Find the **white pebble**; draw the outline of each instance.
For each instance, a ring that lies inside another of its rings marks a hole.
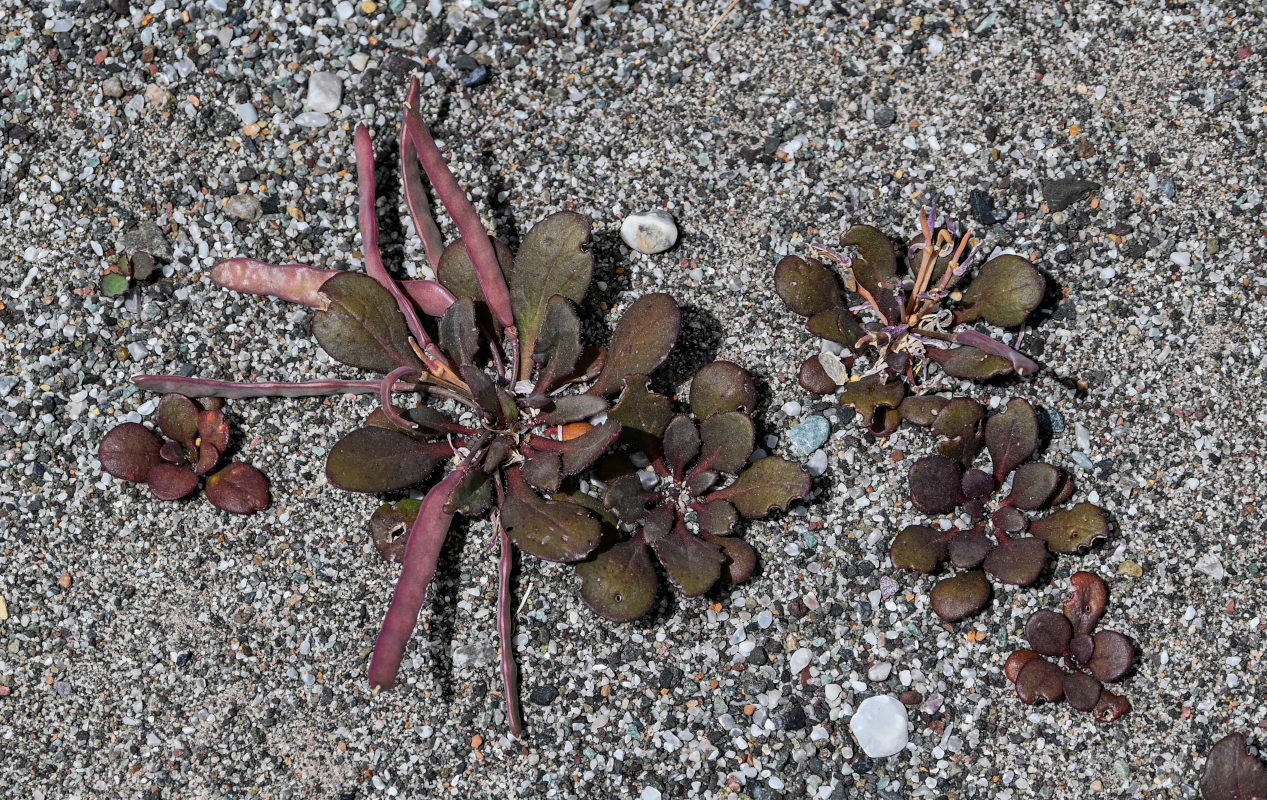
[[[869,669],[868,678],[873,681],[883,681],[888,678],[892,670],[892,664],[885,662],[881,662],[874,665]]]
[[[1191,263],[1191,253],[1187,252],[1175,252],[1170,255],[1170,260],[1177,265],[1181,267],[1188,267]]]
[[[662,793],[657,788],[650,786],[646,786],[639,796],[640,800],[662,800]]]
[[[790,417],[798,417],[801,411],[801,405],[795,401],[790,401],[781,406],[782,412]]]
[[[789,669],[793,675],[797,675],[808,666],[812,658],[812,652],[807,648],[800,648],[793,653],[789,660]]]
[[[907,720],[906,709],[898,699],[890,695],[882,695],[868,698],[862,702],[850,721],[850,729],[868,758],[888,757],[901,752],[908,743]]]
[[[816,477],[820,476],[826,471],[828,464],[828,458],[825,450],[819,449],[814,452],[806,462],[806,469],[812,477]]]
[[[234,108],[234,112],[244,125],[250,125],[256,123],[258,119],[258,115],[254,106],[248,103],[242,103]]]
[[[632,214],[626,217],[621,226],[621,238],[629,247],[646,254],[656,254],[669,249],[676,243],[678,236],[678,229],[672,216],[664,211],[658,210],[643,214]]]
[[[319,113],[332,112],[340,107],[343,88],[343,82],[336,74],[329,72],[316,72],[311,75],[308,81],[307,104],[311,111]]]
[[[930,38],[927,44],[927,48],[930,55],[936,56],[942,53],[944,49],[944,42],[936,37]]]
[[[305,112],[298,115],[294,120],[297,125],[308,128],[318,128],[323,127],[329,123],[330,119],[328,115],[324,113],[310,112]]]
[[[355,14],[355,9],[352,3],[345,0],[336,6],[336,14],[339,20],[344,20],[351,18]]]
[[[364,71],[369,63],[369,56],[367,53],[359,52],[349,57],[349,62],[357,71]]]

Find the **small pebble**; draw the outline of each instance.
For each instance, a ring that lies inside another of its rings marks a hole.
[[[907,712],[900,700],[890,695],[868,697],[859,706],[850,721],[850,729],[868,758],[889,757],[902,751],[908,743]]]
[[[258,119],[258,115],[254,106],[249,103],[243,103],[238,105],[234,108],[234,112],[238,117],[241,122],[245,125],[251,125],[256,123]]]
[[[315,112],[305,112],[298,115],[294,120],[297,125],[308,128],[319,128],[329,124],[330,118],[327,114]]]
[[[315,72],[308,78],[307,105],[312,112],[321,113],[326,113],[334,111],[340,107],[344,82],[333,72]]]
[[[226,212],[232,216],[251,222],[257,221],[262,215],[262,208],[260,203],[254,196],[244,193],[235,195],[229,198],[225,205]]]
[[[812,659],[812,652],[807,648],[799,648],[789,657],[789,669],[793,675],[797,675],[807,667]]]
[[[358,71],[364,71],[368,65],[369,59],[368,53],[358,52],[349,57],[349,63]]]
[[[830,433],[830,424],[823,416],[814,415],[807,418],[803,422],[788,429],[786,436],[790,450],[795,456],[802,457],[810,455],[826,442]]]
[[[790,417],[798,417],[801,411],[801,404],[795,401],[789,401],[782,406],[781,409],[783,413]]]
[[[124,90],[120,79],[115,76],[111,76],[102,81],[102,91],[104,95],[114,98],[119,98],[123,96]]]
[[[1120,573],[1130,577],[1138,578],[1142,576],[1143,572],[1142,566],[1133,560],[1126,560],[1120,565],[1119,569]]]
[[[807,470],[812,477],[818,477],[826,472],[828,465],[828,456],[824,450],[818,449],[810,456],[805,465]]]
[[[645,254],[655,254],[666,251],[676,243],[678,238],[678,229],[672,216],[664,211],[658,210],[643,214],[632,214],[626,217],[621,226],[621,238],[631,248]]]
[[[338,3],[335,10],[337,18],[341,20],[345,20],[351,18],[355,13],[355,8],[351,2],[347,2],[347,0],[343,0],[343,2]]]
[[[1191,253],[1187,252],[1173,252],[1170,257],[1171,262],[1181,267],[1187,267],[1191,265]]]
[[[73,579],[70,573],[66,571],[59,579],[58,583],[63,588],[70,588],[73,583]]]
[[[881,662],[872,666],[868,672],[868,678],[872,681],[883,681],[888,678],[892,670],[892,664],[885,662]]]

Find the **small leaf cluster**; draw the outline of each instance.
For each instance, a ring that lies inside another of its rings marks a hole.
[[[629,536],[615,536],[575,569],[582,582],[582,599],[595,611],[613,621],[629,621],[648,612],[657,594],[657,578],[650,556],[653,552],[676,589],[688,597],[700,596],[719,582],[730,586],[746,580],[757,566],[754,548],[730,533],[739,519],[761,518],[775,508],[786,510],[790,501],[807,496],[811,480],[800,466],[777,456],[764,457],[750,463],[756,432],[750,414],[756,402],[755,386],[747,372],[731,362],[719,361],[703,366],[693,378],[689,398],[690,414],[673,414],[668,398],[629,385],[611,416],[637,432],[635,438],[649,466],[639,471],[623,455],[610,457],[599,471],[609,482],[602,502]]]
[[[799,369],[799,381],[807,391],[828,395],[842,389],[840,401],[855,408],[870,431],[877,436],[892,434],[902,421],[897,408],[910,391],[921,392],[922,374],[932,361],[949,377],[979,381],[1012,373],[1024,376],[1037,371],[1037,363],[985,333],[965,327],[980,320],[1002,329],[1019,329],[1042,301],[1047,282],[1028,260],[1018,255],[1002,254],[983,263],[969,284],[959,287],[981,248],[969,231],[960,237],[952,221],[939,228],[935,205],[928,214],[921,213],[921,229],[901,259],[886,235],[870,225],[857,225],[846,232],[839,245],[853,254],[816,244],[817,257],[786,256],[775,268],[775,289],[790,311],[807,318],[807,330],[840,348],[840,356],[828,349],[806,360]],[[840,270],[845,292],[836,273],[823,262],[833,262]]]
[[[1129,700],[1108,690],[1103,683],[1119,680],[1134,665],[1135,651],[1132,640],[1117,631],[1107,630],[1092,633],[1107,606],[1107,588],[1103,580],[1092,573],[1081,571],[1070,577],[1073,590],[1060,613],[1044,609],[1032,613],[1025,626],[1025,636],[1031,648],[1014,651],[1005,662],[1005,676],[1014,683],[1018,697],[1027,705],[1042,701],[1053,703],[1064,699],[1076,710],[1091,713],[1098,721],[1112,721],[1126,713],[1131,707]]]
[[[152,255],[142,250],[131,254],[123,253],[102,273],[100,284],[101,294],[106,297],[116,297],[125,294],[135,285],[149,280],[157,269]]]
[[[215,472],[229,446],[232,433],[217,398],[203,400],[201,407],[189,398],[178,394],[167,394],[161,399],[158,409],[158,422],[162,438],[140,423],[125,422],[110,430],[99,445],[98,458],[106,472],[123,480],[147,484],[152,494],[160,500],[174,501],[190,496],[205,479],[205,495],[214,506],[233,513],[248,514],[268,507],[269,499],[267,479],[258,469],[236,460]]]
[[[1232,733],[1221,739],[1210,751],[1199,786],[1203,800],[1264,800],[1267,796],[1267,769],[1261,760],[1250,753],[1246,736],[1241,733]]]
[[[1065,504],[1076,490],[1069,472],[1046,463],[1029,461],[1040,443],[1037,416],[1030,402],[1014,397],[1001,412],[988,416],[985,408],[971,398],[910,397],[899,406],[905,420],[930,427],[940,438],[939,453],[916,460],[908,470],[911,502],[921,511],[936,516],[958,511],[960,524],[942,530],[923,525],[909,525],[895,537],[889,553],[894,565],[930,575],[949,563],[961,571],[936,583],[931,593],[931,608],[945,621],[958,621],[979,611],[990,601],[990,578],[1009,585],[1029,586],[1041,575],[1051,552],[1076,554],[1109,534],[1108,520],[1099,506],[1083,502],[1036,519],[1031,514]],[[972,466],[983,444],[993,467],[989,472]]]

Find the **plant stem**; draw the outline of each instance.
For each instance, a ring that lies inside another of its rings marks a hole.
[[[513,615],[511,611],[512,589],[510,581],[513,568],[513,548],[510,538],[499,522],[497,527],[501,548],[498,572],[499,580],[497,615],[497,624],[501,646],[500,658],[508,724],[512,735],[519,737],[522,733],[522,724],[519,705],[519,677],[513,650]]]
[[[418,426],[399,415],[391,402],[391,389],[399,378],[409,374],[418,372],[413,368],[408,366],[402,366],[385,376],[380,384],[380,402],[384,415],[393,423],[405,430],[412,430]]]
[[[265,397],[291,397],[328,396],[346,394],[369,394],[379,392],[382,381],[371,380],[339,380],[331,379],[302,382],[261,382],[249,383],[164,375],[142,375],[133,377],[132,382],[140,388],[157,393],[178,393],[190,398],[215,397],[234,399]],[[392,388],[393,392],[410,392],[419,389],[417,384],[399,383]]]

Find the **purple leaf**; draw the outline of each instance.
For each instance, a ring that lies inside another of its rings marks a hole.
[[[1069,645],[1069,654],[1077,664],[1085,666],[1092,656],[1094,651],[1094,640],[1091,636],[1084,634],[1077,634],[1071,639]]]
[[[1103,580],[1095,574],[1083,570],[1073,574],[1070,579],[1073,589],[1072,593],[1063,606],[1063,612],[1070,621],[1075,634],[1089,634],[1104,613],[1107,605],[1107,588]]]
[[[538,332],[532,361],[542,366],[535,389],[539,393],[548,393],[558,386],[560,381],[573,373],[582,353],[580,334],[581,324],[571,301],[556,294],[548,300]]]
[[[351,431],[333,446],[327,458],[326,477],[333,486],[348,491],[371,493],[397,491],[422,483],[438,465],[454,455],[453,447],[446,441],[422,441],[393,429],[369,426]]]
[[[929,427],[935,423],[940,413],[948,403],[948,399],[937,395],[929,395],[927,396],[910,396],[905,398],[898,407],[899,412],[904,420],[918,426]]]
[[[809,492],[811,485],[810,477],[799,465],[778,457],[766,457],[754,462],[730,485],[714,493],[710,498],[716,500],[726,499],[732,503],[741,516],[750,519],[764,517],[773,507],[785,511],[792,500],[805,497]]]
[[[952,537],[947,548],[949,559],[954,566],[963,569],[970,569],[979,566],[995,548],[995,543],[979,529],[961,531]]]
[[[1021,700],[1029,706],[1039,701],[1055,702],[1063,698],[1065,673],[1057,666],[1041,658],[1036,658],[1028,662],[1019,672],[1016,682],[1017,693]]]
[[[719,545],[690,535],[679,520],[669,534],[656,540],[652,546],[671,580],[684,596],[693,597],[701,595],[714,585],[720,577],[722,567],[726,559]]]
[[[852,258],[852,270],[857,283],[873,295],[878,297],[882,285],[896,274],[896,254],[890,240],[877,228],[867,225],[856,225],[848,230],[840,242],[842,246],[858,246],[858,253]],[[897,318],[886,313],[890,322],[896,322]]]
[[[1087,669],[1097,678],[1103,681],[1113,681],[1123,676],[1133,666],[1135,651],[1130,639],[1119,632],[1110,630],[1097,632],[1093,637],[1094,647],[1091,658],[1086,664]]]
[[[1240,733],[1232,733],[1217,742],[1210,751],[1200,783],[1200,788],[1203,800],[1260,800],[1267,797],[1267,770],[1262,761],[1250,754],[1246,737]]]
[[[186,467],[168,463],[159,463],[152,468],[147,477],[147,482],[152,493],[155,497],[161,500],[171,501],[180,499],[192,493],[199,485],[199,478]]]
[[[522,240],[510,278],[510,297],[521,344],[521,353],[527,355],[536,352],[538,336],[550,313],[548,307],[555,296],[579,305],[586,295],[593,271],[594,255],[590,250],[591,224],[587,218],[574,212],[562,211],[549,216],[532,227]],[[531,363],[525,356],[521,363],[519,379],[527,379]],[[561,376],[571,371],[571,365],[556,372]]]
[[[227,422],[222,412],[217,410],[203,410],[198,413],[196,425],[198,436],[202,444],[208,444],[214,447],[221,453],[225,452],[229,447],[231,431]]]
[[[642,433],[652,437],[658,437],[662,435],[672,416],[672,404],[668,397],[649,390],[649,379],[644,375],[629,375],[625,381],[625,387],[616,405],[609,413],[609,419],[619,422],[623,430]]]
[[[1099,699],[1091,713],[1100,722],[1110,722],[1120,717],[1131,709],[1131,704],[1126,698],[1115,694],[1106,688],[1103,688]]]
[[[614,395],[623,385],[626,377],[632,375],[648,375],[664,362],[677,340],[681,325],[681,312],[676,302],[670,295],[661,292],[642,295],[628,308],[614,332],[605,365],[588,394],[600,396]]]
[[[145,482],[152,469],[160,463],[160,441],[148,428],[138,423],[125,422],[111,429],[100,443],[97,456],[104,470],[114,477],[133,482]]]
[[[411,82],[405,104],[404,116],[413,120],[411,125],[402,125],[399,139],[402,183],[407,206],[415,228],[421,239],[429,262],[433,269],[437,267],[444,248],[443,238],[434,220],[422,181],[420,161],[409,132],[412,125],[421,125],[421,117],[418,110],[419,84],[416,76]],[[440,316],[427,310],[425,305],[420,304],[425,313]],[[412,294],[406,285],[406,292]]]
[[[928,357],[940,365],[944,372],[952,377],[979,381],[1006,374],[1013,371],[1010,362],[1004,357],[985,352],[977,348],[964,345],[945,349],[933,347],[927,348],[926,353]]]
[[[401,366],[411,366],[421,373],[425,370],[409,345],[410,333],[403,317],[387,291],[372,279],[360,274],[341,272],[322,285],[322,293],[330,300],[327,308],[316,313],[313,322],[313,333],[321,347],[336,361],[368,371],[386,374]]]
[[[1037,462],[1021,464],[1014,472],[1010,495],[1004,500],[1004,504],[1025,510],[1035,510],[1045,507],[1061,482],[1061,470],[1051,465]]]
[[[852,312],[842,306],[823,311],[810,318],[806,324],[807,330],[819,337],[851,349],[855,347],[866,332]]]
[[[961,483],[962,491],[965,498],[973,500],[983,500],[992,495],[995,490],[996,485],[993,478],[987,473],[979,469],[971,469],[964,473]]]
[[[556,562],[572,562],[581,560],[596,548],[600,540],[600,523],[583,508],[570,502],[545,500],[527,485],[520,469],[516,467],[507,471],[507,495],[501,507],[501,522],[505,531],[519,548],[539,558]]]
[[[1008,403],[1004,411],[990,417],[985,426],[985,440],[992,462],[995,479],[1000,485],[1008,475],[1031,456],[1037,447],[1039,436],[1037,418],[1032,406],[1028,401],[1020,398],[1013,398]]]
[[[217,507],[235,514],[248,514],[268,507],[270,501],[267,480],[259,470],[242,462],[234,461],[207,479],[205,490],[208,500]]]
[[[677,415],[669,422],[664,432],[662,450],[675,481],[680,481],[687,466],[700,452],[701,441],[698,428],[692,419],[685,415]]]
[[[732,586],[748,579],[755,571],[757,559],[757,555],[754,549],[743,540],[730,536],[719,536],[710,540],[720,546],[726,561],[723,563],[719,580],[724,585]]]
[[[867,422],[876,418],[878,409],[884,408],[896,410],[906,396],[906,386],[902,381],[878,373],[845,383],[840,398],[841,405],[851,405]]]
[[[1013,371],[1022,376],[1027,376],[1036,372],[1039,368],[1037,363],[1010,347],[984,334],[974,330],[965,330],[953,334],[951,338],[954,342],[974,348],[992,356],[999,357],[1007,360]]]
[[[918,509],[928,514],[940,515],[953,511],[964,499],[961,488],[962,484],[962,469],[958,462],[941,455],[932,455],[920,459],[911,466],[908,474],[911,500]]]
[[[706,470],[734,474],[743,468],[752,452],[755,440],[755,427],[747,414],[736,410],[713,415],[704,420],[699,427],[702,444],[699,460],[691,472],[696,473]]]
[[[690,507],[697,513],[697,524],[701,531],[720,537],[726,536],[738,520],[738,513],[732,504],[724,500],[714,500],[710,499],[693,503]]]
[[[1025,636],[1032,649],[1043,655],[1058,657],[1066,654],[1073,633],[1069,620],[1061,614],[1042,608],[1031,615],[1025,626]]]
[[[1039,577],[1048,560],[1048,549],[1042,540],[1030,537],[1005,539],[987,556],[983,564],[985,570],[999,580],[1010,585],[1029,586]]]
[[[220,460],[222,454],[215,446],[209,443],[203,443],[198,450],[198,458],[194,465],[194,473],[199,476],[204,476],[217,466]]]

